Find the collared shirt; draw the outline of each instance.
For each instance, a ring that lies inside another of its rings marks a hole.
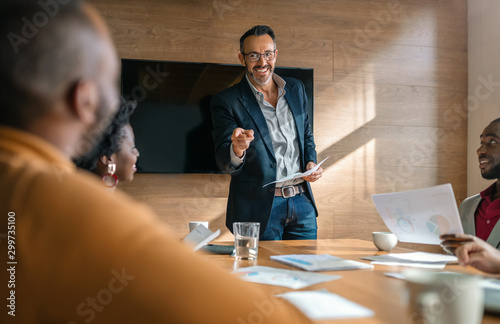
[[[475,218],[476,236],[486,241],[494,227],[500,218],[500,199],[492,200],[493,195],[496,193],[496,182],[489,187],[480,193],[482,199],[475,213]]]
[[[278,99],[276,109],[264,99],[264,94],[255,88],[246,74],[246,78],[264,116],[268,127],[273,145],[274,154],[276,159],[276,179],[278,180],[300,172],[300,152],[298,144],[298,137],[294,117],[288,104],[285,98],[286,92],[284,88],[286,83],[282,78],[273,73],[273,80],[276,84],[278,88]],[[303,182],[305,180],[299,179],[277,183],[277,187],[296,184]],[[243,160],[238,158],[232,153],[232,164],[236,166],[241,164]]]

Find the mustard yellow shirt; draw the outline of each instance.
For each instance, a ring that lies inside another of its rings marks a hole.
[[[110,194],[94,176],[76,170],[72,163],[49,143],[28,133],[6,127],[0,127],[0,233],[9,233],[7,237],[0,237],[0,292],[2,304],[0,308],[0,323],[121,323],[246,323],[257,320],[261,323],[301,323],[310,322],[297,309],[285,302],[269,295],[268,291],[257,285],[244,282],[197,255],[175,239],[149,209],[120,193]],[[12,300],[16,300],[13,314]]]

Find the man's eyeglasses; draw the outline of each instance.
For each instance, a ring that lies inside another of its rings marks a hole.
[[[250,62],[256,62],[260,60],[261,56],[263,56],[266,61],[268,61],[273,60],[275,56],[276,50],[272,51],[267,51],[261,54],[262,53],[258,53],[254,52],[246,54],[247,53],[242,53],[242,55],[247,56]]]

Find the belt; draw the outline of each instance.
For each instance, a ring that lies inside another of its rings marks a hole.
[[[298,194],[300,195],[301,194],[306,191],[306,187],[305,183],[301,183],[297,185],[284,186],[279,188],[275,188],[275,196],[279,197],[288,198],[293,197]]]

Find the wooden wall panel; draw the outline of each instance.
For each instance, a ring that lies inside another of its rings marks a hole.
[[[497,87],[484,88],[485,80],[500,80],[500,67],[498,63],[498,54],[500,50],[500,41],[497,35],[500,25],[500,21],[496,15],[500,10],[500,2],[492,0],[474,1],[468,0],[468,7],[469,13],[468,28],[469,50],[469,84],[468,89],[472,99],[468,111],[468,136],[468,192],[471,196],[483,190],[492,184],[496,180],[484,180],[480,174],[478,167],[477,149],[479,145],[479,136],[487,125],[493,120],[500,117],[500,92]]]
[[[314,68],[314,131],[319,158],[331,157],[325,163],[324,178],[312,185],[319,211],[319,238],[355,238],[370,239],[372,230],[386,230],[371,201],[371,194],[420,188],[449,182],[453,185],[458,203],[466,197],[466,116],[463,107],[467,94],[467,5],[465,0],[309,0],[252,0],[174,1],[152,0],[92,0],[109,24],[120,56],[126,58],[238,64],[239,37],[250,27],[257,24],[268,24],[275,30],[279,52],[278,66]],[[223,229],[222,239],[233,239],[224,226],[229,179],[227,175],[138,174],[132,183],[121,184],[122,189],[151,206],[180,238],[187,234],[187,223],[191,220],[209,220],[211,229]]]

